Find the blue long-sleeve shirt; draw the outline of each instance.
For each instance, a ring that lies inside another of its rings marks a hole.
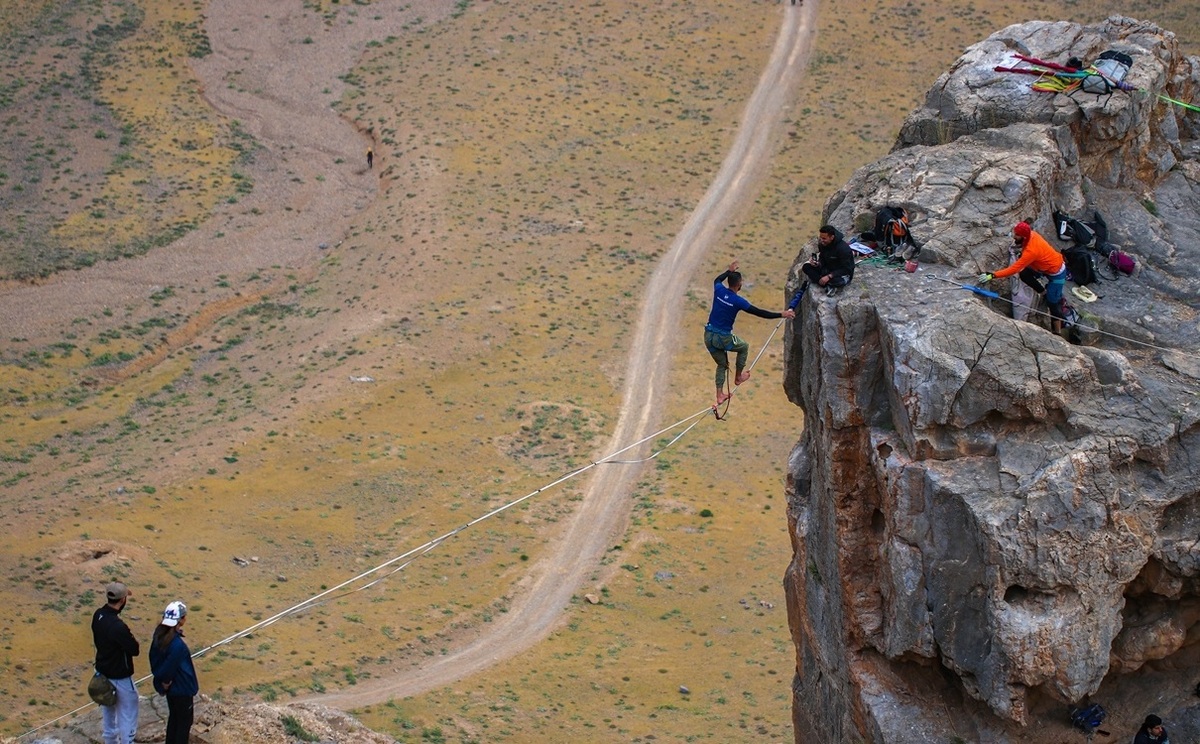
[[[738,312],[745,311],[753,315],[768,319],[777,319],[782,317],[781,313],[760,309],[753,305],[747,300],[731,290],[723,284],[729,273],[727,270],[714,279],[714,294],[712,307],[706,328],[718,333],[731,334]]]
[[[158,643],[151,641],[149,659],[153,675],[153,686],[158,693],[170,696],[194,696],[199,693],[198,679],[189,650],[181,635],[177,634],[163,650]],[[170,682],[170,687],[164,686]]]

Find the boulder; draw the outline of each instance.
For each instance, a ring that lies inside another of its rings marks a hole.
[[[786,577],[790,621],[798,649],[794,715],[797,741],[1043,741],[1067,737],[1066,707],[1099,695],[1111,710],[1152,681],[1166,700],[1189,706],[1200,655],[1200,411],[1195,371],[1200,250],[1200,116],[1159,102],[1158,93],[1191,100],[1200,61],[1182,56],[1173,35],[1146,22],[1116,16],[1094,26],[1034,21],[1005,29],[968,49],[907,120],[893,152],[863,168],[827,202],[822,221],[847,229],[882,204],[904,205],[925,248],[915,275],[888,265],[863,265],[841,294],[807,293],[785,345],[785,389],[805,415],[805,430],[789,461],[788,500],[794,556]],[[1073,345],[1041,323],[1014,320],[1010,280],[994,282],[999,299],[962,289],[978,274],[1008,265],[1011,227],[1025,219],[1059,248],[1050,215],[1055,207],[1087,218],[1100,211],[1115,242],[1138,259],[1140,272],[1092,286],[1100,298],[1085,309],[1098,318],[1086,346]],[[1088,59],[1111,47],[1135,57],[1128,81],[1144,92],[1070,96],[1031,92],[1032,77],[994,72],[995,65],[1013,65],[1012,51],[1047,60]],[[804,278],[798,266],[814,249],[802,246],[789,280],[788,297]]]

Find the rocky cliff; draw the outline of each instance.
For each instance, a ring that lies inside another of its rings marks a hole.
[[[1130,738],[1146,712],[1162,714],[1180,742],[1200,729],[1195,688],[1200,679],[1200,334],[1200,115],[1158,96],[1192,102],[1200,89],[1200,60],[1182,55],[1172,34],[1149,23],[1116,16],[1097,26],[1036,22],[1009,27],[967,50],[906,121],[891,155],[860,169],[827,203],[824,220],[852,234],[879,205],[907,206],[924,247],[916,274],[881,265],[859,265],[853,284],[834,297],[809,292],[786,344],[786,390],[805,413],[805,430],[789,461],[788,499],[794,557],[785,579],[797,656],[794,707],[796,742],[1060,741],[1073,737],[1066,723],[1068,705],[1093,699],[1111,710],[1105,729]],[[1139,273],[1091,286],[1100,298],[1086,306],[1090,345],[1074,345],[1036,322],[1014,321],[1008,280],[994,282],[1002,298],[990,299],[952,285],[1007,265],[1010,228],[1024,218],[1061,249],[1050,216],[1054,207],[1089,219],[1097,209],[1109,223],[1112,241],[1137,258]],[[995,72],[995,66],[1017,66],[1013,52],[1051,61],[1092,60],[1111,48],[1135,59],[1126,81],[1137,90],[1106,96],[1031,91],[1035,77]],[[814,249],[801,250],[788,289],[800,285],[799,261]]]

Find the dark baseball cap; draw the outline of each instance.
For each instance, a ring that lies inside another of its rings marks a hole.
[[[107,585],[106,590],[107,599],[110,603],[119,601],[131,595],[130,591],[126,585],[120,582],[113,582]]]

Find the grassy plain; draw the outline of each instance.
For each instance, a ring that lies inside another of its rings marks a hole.
[[[65,0],[26,3],[7,0],[0,4],[0,31],[7,78],[0,88],[0,134],[7,144],[0,156],[0,279],[35,279],[62,270],[138,254],[167,243],[192,230],[220,202],[235,198],[249,186],[236,168],[252,144],[236,124],[207,108],[187,61],[211,53],[203,27],[203,2],[161,3],[108,0],[87,3]]]
[[[599,455],[613,420],[639,288],[720,165],[788,5],[764,2],[629,3],[601,1],[588,4],[465,2],[448,19],[370,44],[359,67],[343,76],[351,88],[335,105],[375,141],[380,190],[338,247],[286,289],[208,320],[195,339],[141,368],[162,337],[191,320],[156,311],[156,297],[137,307],[98,308],[61,337],[7,339],[0,369],[0,557],[6,618],[0,626],[0,732],[16,733],[77,705],[91,652],[86,620],[106,580],[119,577],[136,589],[128,619],[144,639],[165,602],[181,597],[192,606],[192,648],[218,640],[477,516]],[[803,421],[780,392],[777,342],[735,400],[729,422],[707,422],[648,467],[631,498],[632,519],[550,638],[536,649],[444,690],[363,710],[365,722],[404,741],[790,741],[790,682],[794,661],[779,580],[790,556],[783,498],[783,467]],[[668,423],[707,404],[712,368],[699,340],[713,276],[735,256],[747,271],[750,301],[774,308],[787,267],[817,226],[822,202],[857,167],[888,151],[900,121],[964,47],[1008,23],[1035,18],[1094,20],[1117,10],[1171,27],[1196,49],[1197,3],[977,2],[965,5],[821,0],[818,50],[759,197],[728,230],[727,246],[695,280],[676,345],[660,352],[677,370]],[[202,6],[128,2],[101,4],[107,13],[144,13],[136,32],[110,49],[114,57],[68,118],[46,120],[39,150],[29,108],[14,109],[6,138],[31,143],[5,161],[5,218],[11,266],[48,266],[22,251],[63,238],[60,265],[138,242],[225,208],[254,170],[238,158],[254,146],[196,96],[184,60]],[[198,666],[206,693],[282,700],[404,670],[476,635],[506,608],[581,489],[574,480],[448,542],[374,588],[342,596],[209,654]],[[1,1],[0,16],[15,29],[79,5]],[[308,4],[310,12],[371,18],[371,2]],[[756,352],[774,324],[745,317],[739,327]],[[49,49],[30,48],[16,58],[31,79]],[[140,37],[155,28],[188,29],[173,40]],[[357,167],[358,153],[343,153],[329,169]],[[254,275],[219,280],[254,287]]]

